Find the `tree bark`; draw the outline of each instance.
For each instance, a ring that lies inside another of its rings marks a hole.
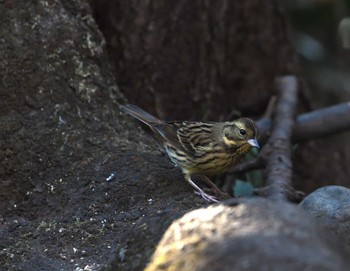
[[[236,114],[259,115],[264,111],[271,95],[274,91],[273,84],[276,75],[297,72],[296,58],[285,14],[281,4],[277,0],[262,1],[144,1],[135,0],[131,1],[92,1],[97,21],[107,39],[108,49],[119,86],[130,102],[134,103],[164,119],[189,119],[193,120],[229,118]]]
[[[193,193],[180,174],[163,155],[154,141],[119,112],[119,104],[125,101],[116,85],[108,64],[104,38],[95,23],[89,6],[83,1],[0,1],[0,65],[1,70],[0,93],[0,240],[1,245],[0,266],[7,270],[73,270],[77,268],[95,270],[110,262],[113,251],[127,250],[122,266],[128,270],[145,265],[162,233],[174,218],[187,210],[203,204]],[[131,235],[136,242],[128,244]]]

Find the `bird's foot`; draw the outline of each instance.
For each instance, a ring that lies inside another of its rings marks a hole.
[[[210,188],[208,189],[204,188],[204,190],[209,191],[213,193],[214,193],[214,195],[220,199],[226,199],[231,198],[231,195],[220,190],[207,176],[203,175],[201,175],[202,180],[209,185]]]
[[[218,200],[214,197],[209,195],[202,190],[198,190],[200,191],[195,191],[194,193],[201,196],[203,199],[209,202],[218,202]]]
[[[217,188],[216,189],[210,188],[206,188],[202,189],[206,192],[209,192],[210,194],[214,194],[216,198],[218,198],[222,200],[228,199],[233,197],[229,194],[230,193],[224,192],[222,191]]]
[[[192,181],[190,175],[186,175],[185,179],[191,184],[191,186],[195,188],[196,189],[195,194],[199,195],[204,199],[209,202],[218,202],[218,201],[215,197],[211,196],[206,193]]]

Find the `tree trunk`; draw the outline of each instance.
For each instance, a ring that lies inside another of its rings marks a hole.
[[[260,1],[142,1],[134,0],[132,1],[92,1],[97,21],[106,37],[111,61],[115,68],[115,72],[119,87],[128,99],[162,118],[206,119],[230,118],[233,114],[242,113],[256,115],[263,113],[273,91],[273,82],[277,75],[296,72],[296,59],[285,14],[278,0]]]

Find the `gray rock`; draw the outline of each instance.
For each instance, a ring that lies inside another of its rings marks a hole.
[[[209,270],[213,271],[244,270],[288,271],[303,270],[332,270],[336,271],[349,270],[350,262],[349,251],[336,236],[322,228],[316,221],[299,208],[290,204],[270,201],[263,199],[242,200],[237,206],[218,205],[200,209],[188,213],[176,221],[169,227],[158,246],[146,271],[163,270],[177,270],[188,271]]]
[[[350,245],[350,189],[340,186],[326,186],[318,189],[309,195],[300,203],[300,207],[309,213],[318,220],[325,224],[328,227],[341,236],[343,240],[345,240],[346,244]]]

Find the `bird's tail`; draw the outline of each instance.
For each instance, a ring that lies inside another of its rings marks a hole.
[[[121,110],[122,110],[127,113],[151,127],[157,124],[161,124],[163,122],[162,121],[150,114],[145,111],[137,106],[130,104],[125,104],[127,105],[122,105],[120,106]]]

